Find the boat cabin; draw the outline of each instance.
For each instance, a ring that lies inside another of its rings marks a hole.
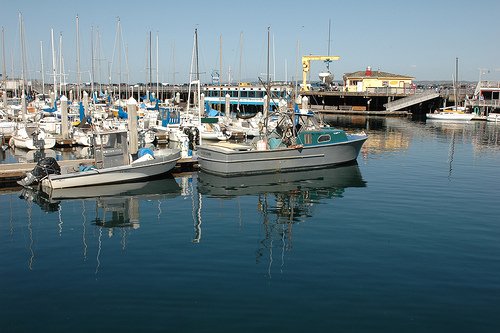
[[[129,164],[129,154],[127,136],[127,131],[109,131],[111,132],[94,133],[94,143],[95,165],[98,169],[120,166]]]
[[[297,144],[301,144],[304,146],[316,146],[324,144],[329,144],[343,142],[347,142],[347,137],[346,133],[342,130],[331,128],[324,127],[321,131],[317,130],[312,130],[314,131],[307,130],[299,132],[297,136]]]

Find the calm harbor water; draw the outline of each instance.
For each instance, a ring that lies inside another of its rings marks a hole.
[[[71,192],[75,199],[49,200],[21,190],[0,193],[0,332],[15,332],[271,332],[500,332],[500,225],[497,208],[500,185],[500,125],[483,122],[460,123],[422,122],[396,118],[331,117],[332,123],[351,130],[363,129],[370,135],[355,165],[309,172],[247,178],[227,179],[200,173],[123,186],[90,189],[86,192]],[[101,197],[83,198],[98,193]]]

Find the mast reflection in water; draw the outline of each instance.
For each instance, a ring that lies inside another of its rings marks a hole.
[[[198,192],[210,198],[231,199],[243,196],[255,196],[257,209],[261,213],[264,238],[259,242],[260,246],[256,252],[256,262],[260,261],[267,251],[269,255],[268,277],[271,277],[271,267],[273,260],[273,242],[277,238],[281,245],[281,251],[282,267],[284,263],[284,252],[292,248],[292,238],[293,224],[305,221],[313,215],[314,205],[321,204],[322,200],[331,199],[343,196],[346,188],[351,187],[365,187],[366,183],[363,179],[357,163],[348,165],[305,171],[233,177],[223,177],[204,172],[200,172],[198,176]]]

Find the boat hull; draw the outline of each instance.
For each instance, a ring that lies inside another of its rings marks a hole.
[[[441,112],[439,113],[430,113],[426,114],[426,118],[428,119],[443,120],[451,120],[455,121],[459,120],[464,121],[469,121],[473,119],[475,115],[476,114],[470,113],[459,113],[445,112]]]
[[[41,183],[42,191],[48,193],[53,189],[59,189],[121,183],[133,182],[139,180],[157,176],[169,172],[175,167],[176,163],[180,158],[180,151],[170,155],[157,157],[153,160],[141,162],[136,164],[132,164],[101,169],[93,169],[86,171],[57,175],[53,174],[48,175]]]
[[[15,148],[19,148],[33,150],[39,149],[39,147],[35,145],[32,138],[25,138],[16,136],[12,136]],[[56,139],[54,138],[45,138],[43,141],[43,145],[42,149],[50,149],[54,147],[56,143]]]
[[[493,122],[500,123],[500,114],[498,113],[491,113],[487,116],[486,120],[490,122]]]
[[[228,145],[203,145],[198,148],[198,159],[201,170],[211,173],[226,176],[232,176],[252,174],[272,173],[323,168],[329,166],[338,165],[351,162],[356,160],[361,148],[367,137],[365,134],[358,136],[351,136],[349,141],[315,146],[295,147],[264,150],[244,150],[244,146],[236,145],[235,148],[228,148]]]

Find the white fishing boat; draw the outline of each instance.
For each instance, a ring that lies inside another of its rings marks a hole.
[[[167,149],[155,151],[145,148],[139,150],[137,156],[132,156],[129,152],[126,130],[96,133],[100,138],[95,141],[100,143],[94,146],[94,163],[90,165],[81,165],[78,170],[68,169],[61,169],[56,162],[42,167],[38,166],[19,183],[24,186],[31,186],[37,182],[42,191],[47,193],[53,189],[74,188],[79,187],[132,182],[153,177],[170,172],[175,166],[180,157],[180,149]]]
[[[343,130],[324,126],[318,122],[313,113],[300,111],[302,112],[293,112],[291,117],[281,114],[278,124],[271,133],[262,135],[259,139],[248,143],[236,143],[222,142],[210,144],[205,143],[198,147],[198,159],[201,170],[211,173],[226,176],[271,173],[313,169],[342,164],[355,161],[363,144],[368,138],[366,134],[347,134]]]

